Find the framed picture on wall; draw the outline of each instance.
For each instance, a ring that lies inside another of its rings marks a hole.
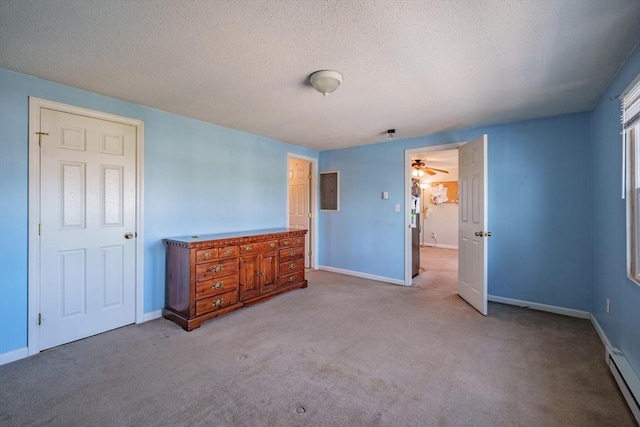
[[[339,171],[331,171],[329,172],[320,172],[320,210],[339,211]]]

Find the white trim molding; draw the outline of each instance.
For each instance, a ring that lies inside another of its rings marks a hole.
[[[338,268],[328,266],[320,265],[317,269],[331,272],[353,276],[382,282],[388,283],[396,285],[406,286],[404,280],[399,279],[395,279],[382,276],[379,276],[361,272]]]
[[[146,322],[157,319],[162,317],[162,310],[157,310],[155,311],[149,312],[144,314],[143,317],[142,322]],[[142,323],[140,322],[135,322],[138,323]]]
[[[287,152],[287,169],[288,171],[289,159],[299,159],[310,163],[312,171],[311,172],[312,177],[310,186],[311,192],[311,229],[307,235],[310,236],[309,243],[309,250],[311,251],[311,255],[309,268],[314,269],[317,264],[317,260],[319,235],[318,218],[319,206],[318,202],[319,184],[318,159],[290,152]],[[286,222],[287,226],[290,226],[289,209],[290,198],[289,189],[289,182],[287,176],[287,201],[285,206]]]
[[[459,249],[458,245],[438,244],[430,243],[426,243],[422,245],[421,246],[449,249],[453,249],[457,250]]]
[[[143,209],[144,191],[144,123],[140,120],[69,105],[29,96],[29,132],[28,136],[29,166],[28,176],[29,180],[28,233],[28,298],[27,343],[28,355],[33,355],[40,352],[40,340],[38,324],[38,316],[40,309],[40,242],[37,231],[40,220],[40,166],[39,139],[36,133],[40,131],[40,111],[44,108],[129,125],[136,128],[136,189],[137,193],[136,208],[136,282],[135,323],[144,322],[144,229],[143,225],[144,215]]]
[[[510,305],[542,311],[573,317],[587,319],[591,318],[589,312],[562,307],[544,304],[514,299],[491,295],[488,295],[488,301]]]
[[[594,328],[596,331],[606,349],[612,348],[611,344],[596,318],[593,314],[590,314],[590,319]]]
[[[27,347],[24,347],[19,349],[0,354],[0,365],[9,363],[25,358],[29,356],[29,351]]]

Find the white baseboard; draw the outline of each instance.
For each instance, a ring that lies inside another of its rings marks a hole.
[[[389,283],[397,285],[406,286],[403,280],[374,275],[355,271],[332,267],[328,266],[320,265],[317,269],[337,273],[358,277],[367,279]]]
[[[162,317],[162,310],[158,310],[150,312],[144,314],[142,322],[146,322],[149,321]]]
[[[426,244],[421,244],[421,246],[433,247],[449,249],[454,249],[458,250],[459,249],[458,245],[438,244],[428,243],[424,243]]]
[[[4,353],[0,354],[0,365],[1,365],[25,358],[29,356],[28,348],[24,347],[19,349]],[[162,310],[157,310],[151,312],[145,313],[143,317],[143,322],[150,321],[162,317]]]
[[[578,310],[561,307],[538,303],[514,299],[490,295],[488,295],[488,301],[496,302],[511,305],[558,314],[579,318],[588,319],[590,318],[590,312]]]
[[[608,352],[608,349],[612,348],[611,344],[599,323],[593,314],[589,315],[593,326],[605,347],[605,356]]]
[[[6,364],[15,361],[25,358],[29,356],[28,347],[23,347],[23,348],[0,354],[0,365]]]

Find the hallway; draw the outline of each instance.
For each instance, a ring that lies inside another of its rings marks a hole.
[[[420,274],[413,278],[412,285],[418,287],[427,288],[447,294],[457,294],[458,262],[458,250],[433,247],[420,247]]]

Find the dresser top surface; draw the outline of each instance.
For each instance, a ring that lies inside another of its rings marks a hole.
[[[234,232],[213,234],[203,234],[175,237],[164,239],[167,240],[185,243],[191,243],[202,242],[212,240],[229,239],[272,234],[294,232],[306,232],[306,230],[285,228],[272,228],[270,229],[254,230]]]

